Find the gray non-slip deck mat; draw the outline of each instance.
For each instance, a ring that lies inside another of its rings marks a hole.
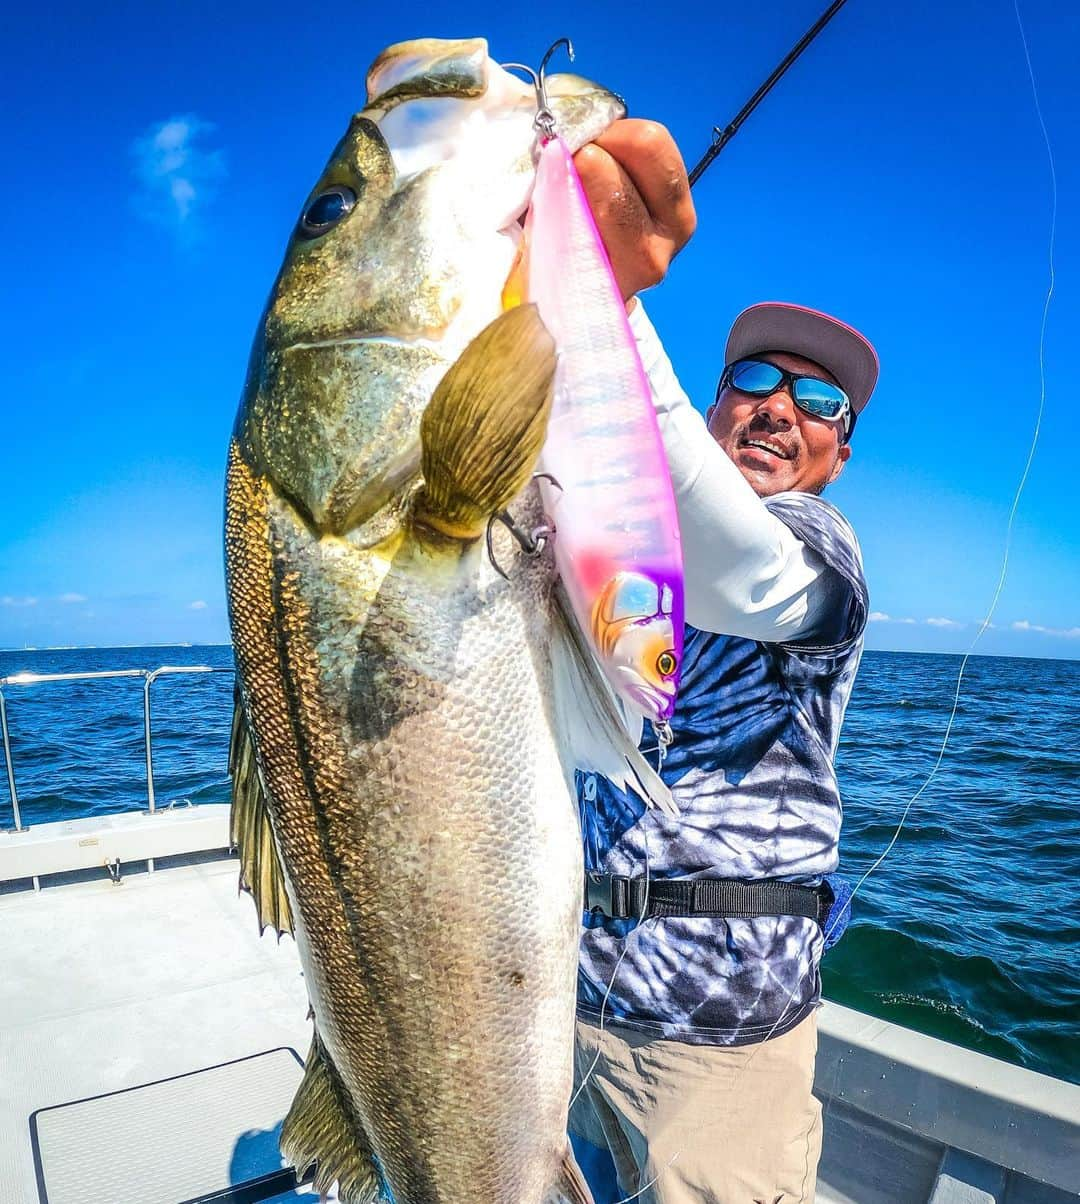
[[[241,1201],[263,1199],[288,1189],[290,1172],[283,1172],[277,1146],[280,1127],[302,1076],[302,1063],[295,1051],[283,1048],[128,1089],[38,1110],[29,1119],[41,1204],[97,1204],[138,1200],[141,1204],[176,1204],[206,1198]]]

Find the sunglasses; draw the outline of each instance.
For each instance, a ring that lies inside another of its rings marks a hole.
[[[812,416],[827,419],[844,418],[846,436],[850,434],[854,417],[848,396],[840,387],[816,377],[791,373],[769,362],[749,359],[739,361],[726,367],[720,379],[718,393],[727,386],[752,396],[767,397],[785,385],[793,402],[800,410]]]

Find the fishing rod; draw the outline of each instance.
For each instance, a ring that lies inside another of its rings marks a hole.
[[[714,127],[713,142],[701,159],[689,173],[689,183],[691,188],[737,132],[748,117],[844,4],[847,0],[835,0],[785,57],[727,126],[723,128]]]

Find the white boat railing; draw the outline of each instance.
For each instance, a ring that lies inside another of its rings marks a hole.
[[[205,665],[173,666],[165,665],[152,670],[142,669],[128,669],[73,673],[41,674],[22,672],[0,678],[0,724],[8,786],[14,819],[14,832],[27,832],[22,822],[9,736],[9,727],[4,692],[7,687],[36,685],[44,683],[131,677],[143,679],[143,719],[147,807],[148,813],[155,813],[156,807],[153,761],[153,743],[151,709],[151,687],[158,678],[168,675],[191,674],[235,673],[233,666],[213,666]]]

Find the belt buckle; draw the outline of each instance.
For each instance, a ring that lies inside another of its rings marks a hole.
[[[585,878],[585,897],[586,909],[590,914],[599,911],[609,918],[614,918],[613,875],[594,872],[587,872]]]

